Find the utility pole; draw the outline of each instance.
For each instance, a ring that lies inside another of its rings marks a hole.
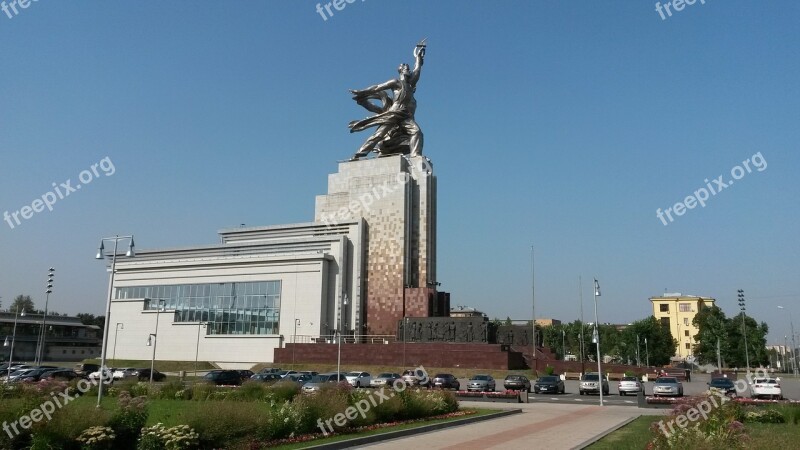
[[[737,294],[738,299],[738,303],[740,307],[742,316],[742,331],[744,339],[745,352],[746,358],[746,365],[747,367],[746,372],[749,376],[750,371],[749,354],[747,340],[747,332],[745,322],[746,311],[745,302],[744,292],[742,289],[738,289]]]
[[[585,368],[584,364],[585,357],[584,334],[584,320],[583,311],[582,288],[582,280],[579,274],[579,286],[580,308],[580,319],[581,323],[580,328],[580,346],[581,368],[581,374],[585,373]]]
[[[534,254],[534,247],[535,246],[531,245],[531,259],[532,281],[532,325],[533,347],[533,351],[532,355],[533,361],[533,373],[536,374],[537,370],[537,362],[536,351],[537,339],[536,335],[535,314],[535,277]]]

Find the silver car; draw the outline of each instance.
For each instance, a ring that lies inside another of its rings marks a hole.
[[[589,372],[584,374],[579,383],[579,394],[583,395],[591,393],[600,393],[601,389],[604,395],[609,395],[609,387],[608,382],[603,376],[601,382],[597,372]]]
[[[480,391],[482,392],[487,391],[491,392],[495,391],[496,385],[495,381],[491,375],[480,374],[474,376],[469,380],[467,384],[467,391]]]
[[[621,396],[624,396],[630,393],[637,394],[642,391],[642,386],[637,377],[631,376],[625,376],[618,382],[618,389]]]
[[[682,397],[684,394],[683,385],[676,377],[660,377],[655,380],[653,387],[653,394],[655,397],[662,396],[675,396]]]

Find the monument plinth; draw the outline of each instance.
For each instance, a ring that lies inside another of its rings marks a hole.
[[[328,194],[316,197],[315,221],[332,226],[344,222],[362,219],[365,223],[365,241],[362,246],[366,280],[360,280],[363,288],[360,305],[354,305],[364,314],[357,322],[365,324],[365,330],[353,330],[355,334],[382,335],[395,334],[397,321],[405,317],[427,317],[440,314],[436,290],[436,180],[430,160],[422,156],[395,155],[339,163],[338,172],[328,177]]]

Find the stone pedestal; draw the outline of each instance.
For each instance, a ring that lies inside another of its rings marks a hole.
[[[355,318],[346,318],[345,323],[364,323],[362,330],[351,330],[356,334],[395,335],[397,321],[405,316],[430,316],[429,299],[436,297],[436,181],[430,160],[422,156],[412,157],[398,155],[386,157],[339,163],[338,173],[329,175],[327,194],[316,197],[315,221],[332,226],[348,221],[362,219],[365,223],[365,241],[362,246],[364,266],[364,279],[359,280],[362,291],[361,298],[354,306]]]

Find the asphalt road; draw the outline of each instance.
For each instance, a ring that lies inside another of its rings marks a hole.
[[[579,380],[565,380],[565,394],[529,394],[529,401],[533,403],[540,402],[544,403],[599,404],[599,395],[594,394],[588,395],[579,395],[578,390]],[[620,396],[617,387],[617,381],[609,381],[609,395],[603,395],[605,404],[621,406],[637,406],[637,399],[635,395]],[[707,391],[710,378],[709,374],[694,374],[691,382],[683,382],[684,394],[688,396],[699,395]],[[781,388],[785,399],[800,400],[800,379],[788,377],[779,376]],[[644,383],[647,396],[652,394],[653,380]],[[496,391],[504,391],[502,380],[496,380]],[[466,387],[468,379],[459,379],[462,390]],[[739,396],[750,397],[750,391],[746,390]],[[741,379],[745,378],[742,374]]]

